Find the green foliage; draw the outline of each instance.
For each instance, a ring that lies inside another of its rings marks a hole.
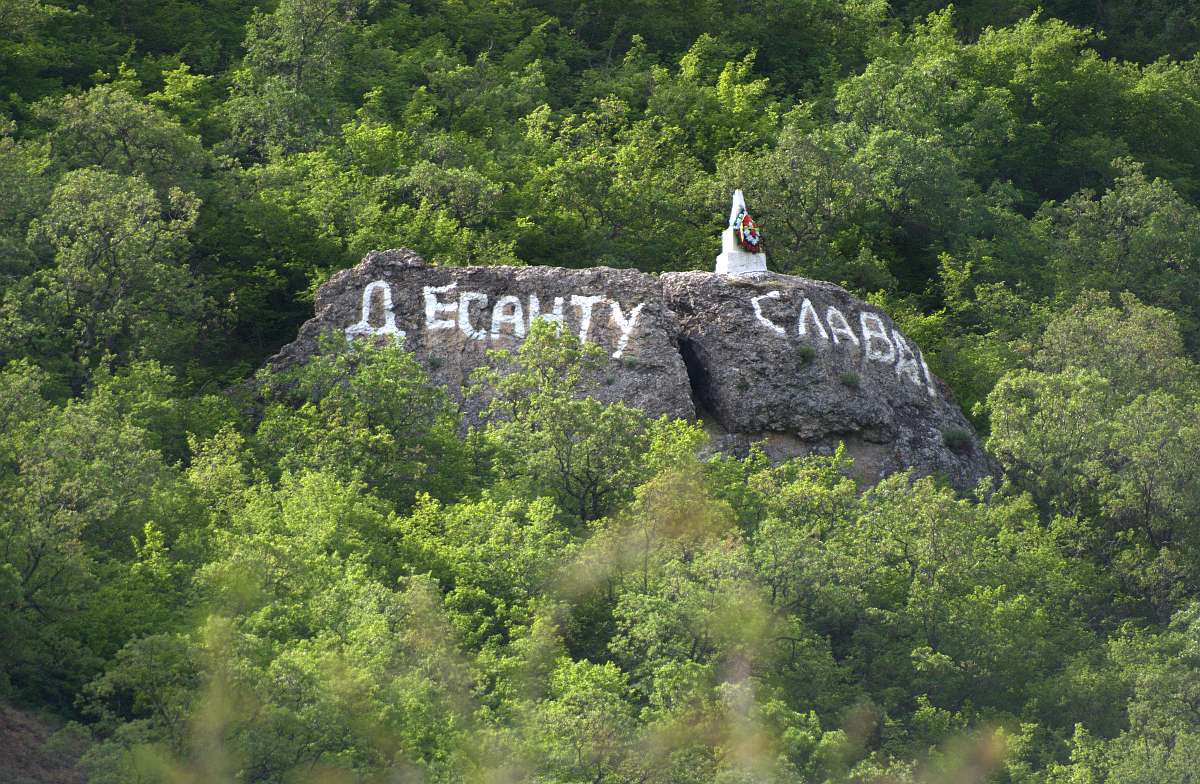
[[[456,661],[428,586],[418,580],[399,592],[373,584],[352,572],[342,585],[335,585],[315,600],[331,609],[345,602],[345,612],[334,612],[322,626],[324,632],[311,642],[273,646],[228,619],[214,618],[192,637],[156,636],[133,641],[120,655],[114,668],[89,688],[90,706],[101,718],[102,740],[82,762],[92,781],[122,781],[139,774],[170,782],[187,771],[210,777],[241,775],[249,780],[277,782],[315,774],[333,775],[392,768],[454,773],[454,745],[446,745],[463,719],[455,715],[455,702],[466,694],[468,669]],[[134,696],[128,709],[117,698],[122,693]],[[138,718],[125,720],[120,711],[131,709]],[[387,736],[390,749],[375,745]]]
[[[1086,190],[1059,205],[1045,204],[1040,213],[1036,228],[1048,238],[1052,268],[1059,278],[1058,292],[1068,298],[1085,289],[1130,292],[1150,304],[1168,308],[1177,314],[1189,344],[1196,344],[1198,325],[1197,305],[1191,297],[1196,288],[1194,261],[1200,250],[1200,213],[1176,194],[1169,184],[1159,179],[1149,183],[1142,173],[1142,166],[1126,158],[1112,163],[1120,173],[1113,187],[1097,200]]]
[[[169,212],[164,216],[154,192],[141,176],[125,177],[95,169],[82,169],[68,173],[54,192],[46,216],[31,223],[30,243],[44,243],[53,253],[53,262],[29,275],[7,291],[3,305],[3,329],[8,341],[45,362],[69,384],[72,394],[80,394],[99,361],[113,365],[144,353],[155,343],[164,354],[184,343],[194,328],[188,321],[199,314],[203,302],[188,269],[178,263],[178,254],[186,245],[188,232],[196,218],[196,199],[173,188],[169,195]]]
[[[1071,764],[1058,767],[1056,780],[1080,779],[1086,777],[1109,776],[1116,780],[1135,782],[1150,781],[1183,782],[1193,774],[1197,749],[1196,716],[1189,707],[1197,682],[1197,671],[1195,626],[1196,606],[1192,604],[1176,613],[1162,635],[1151,635],[1126,629],[1110,645],[1109,654],[1115,664],[1123,669],[1130,691],[1129,726],[1108,737],[1091,733],[1082,726],[1076,726],[1072,742]]]
[[[446,391],[429,384],[422,370],[402,346],[372,347],[361,342],[345,345],[338,336],[323,342],[322,353],[283,374],[262,373],[257,381],[269,401],[255,435],[255,444],[272,470],[295,473],[328,469],[348,481],[363,481],[373,492],[400,505],[410,505],[420,489],[443,495],[461,489],[462,446],[454,432],[458,416]]]
[[[585,394],[588,385],[595,384],[606,356],[595,344],[581,344],[578,337],[546,320],[537,320],[515,357],[507,352],[490,352],[494,360],[512,366],[480,373],[492,396],[487,412],[488,429],[501,450],[495,461],[495,470],[506,480],[527,486],[528,493],[550,497],[568,514],[584,522],[604,518],[630,497],[630,490],[647,477],[655,460],[666,451],[697,446],[702,436],[695,428],[680,429],[665,419],[656,422],[621,403],[603,404]]]
[[[536,718],[540,737],[533,739],[537,749],[545,751],[537,764],[543,775],[562,781],[621,781],[638,774],[636,758],[632,753],[634,719],[624,698],[626,690],[624,674],[610,662],[602,666],[584,662],[563,661],[549,677],[549,697],[539,705]]]
[[[397,562],[394,567],[429,573],[437,579],[445,592],[447,614],[460,639],[469,645],[500,644],[533,621],[536,604],[553,579],[555,570],[571,556],[575,543],[555,518],[555,507],[544,499],[532,502],[510,501],[502,506],[489,497],[477,503],[461,502],[452,506],[442,506],[425,495],[411,515],[396,524],[408,562]]]
[[[973,440],[970,433],[964,430],[958,429],[951,429],[943,432],[943,442],[947,447],[953,451],[960,452],[966,451],[971,448]]]
[[[337,109],[336,85],[348,65],[342,54],[362,5],[354,0],[282,0],[270,14],[258,10],[247,26],[246,55],[233,77],[234,91],[226,105],[232,128],[233,152],[260,159],[315,147],[334,134]]]
[[[1187,554],[1195,547],[1191,509],[1198,489],[1194,480],[1195,430],[1192,425],[1195,370],[1179,353],[1181,342],[1168,314],[1126,296],[1121,312],[1093,295],[1051,324],[1032,364],[1041,369],[1007,375],[988,398],[993,429],[987,448],[996,454],[1017,487],[1030,492],[1045,514],[1088,520],[1111,538],[1090,543],[1126,583],[1129,596],[1141,600],[1161,623],[1182,603],[1191,580]]]
[[[865,288],[888,288],[895,282],[874,256],[866,257],[860,270],[833,245],[870,200],[869,175],[845,143],[832,134],[820,131],[804,132],[799,123],[789,123],[782,131],[775,146],[755,153],[737,152],[721,160],[717,176],[727,188],[744,189],[768,240],[771,264],[781,272],[805,274],[824,279],[834,279]]]
[[[39,119],[50,129],[43,139],[54,166],[69,170],[98,168],[124,175],[139,175],[145,178],[166,202],[171,188],[182,186],[187,190],[194,190],[197,182],[211,165],[211,158],[197,140],[162,112],[138,100],[126,90],[110,85],[102,85],[76,96],[69,96],[57,101],[48,99],[37,105]]]
[[[94,654],[110,654],[133,633],[152,631],[173,618],[176,585],[171,574],[154,574],[161,565],[162,530],[175,534],[178,515],[186,506],[173,475],[144,427],[166,424],[153,407],[120,405],[121,386],[137,387],[137,380],[102,380],[90,397],[54,407],[38,394],[50,381],[45,373],[26,363],[13,363],[2,373],[4,418],[0,425],[0,550],[6,598],[1,622],[8,632],[0,667],[22,697],[53,700],[51,693],[74,690],[98,663]],[[121,613],[113,603],[129,601]]]
[[[614,97],[600,101],[594,110],[555,126],[545,107],[530,115],[528,137],[534,159],[547,162],[539,166],[530,184],[534,201],[546,206],[544,231],[527,241],[540,243],[522,251],[560,266],[575,267],[598,263],[657,271],[689,268],[700,263],[700,253],[710,234],[707,185],[698,161],[684,146],[685,132],[677,126],[648,119],[631,122],[629,107]]]
[[[1130,293],[1122,294],[1119,310],[1108,296],[1095,292],[1084,292],[1071,309],[1052,321],[1041,336],[1039,350],[1033,358],[1034,367],[1043,372],[1058,373],[1072,367],[1092,369],[1109,381],[1122,402],[1128,402],[1137,396],[1159,390],[1177,395],[1186,401],[1194,394],[1197,372],[1193,361],[1186,357],[1176,317],[1164,308],[1144,305]]]

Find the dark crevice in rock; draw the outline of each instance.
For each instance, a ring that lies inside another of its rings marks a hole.
[[[715,399],[712,391],[710,374],[699,356],[694,343],[681,336],[678,341],[678,348],[684,364],[690,385],[693,405],[698,413],[702,408],[706,411],[715,419],[720,420],[716,410]]]

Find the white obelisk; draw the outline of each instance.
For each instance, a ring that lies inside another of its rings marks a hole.
[[[748,252],[740,246],[735,235],[735,224],[740,214],[747,212],[742,192],[739,188],[733,195],[728,228],[722,233],[722,252],[716,259],[715,273],[735,277],[743,277],[750,273],[767,271],[765,252]]]

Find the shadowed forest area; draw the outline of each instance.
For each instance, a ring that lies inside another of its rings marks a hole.
[[[0,710],[13,738],[0,757],[11,773],[103,782],[976,782],[1082,784],[1194,782],[1200,754],[1200,2],[1159,0],[967,2],[856,0],[413,0],[95,0],[0,0]],[[451,399],[402,348],[333,345],[304,367],[271,377],[260,369],[311,314],[315,289],[373,249],[409,247],[434,264],[711,270],[733,190],[743,189],[774,271],[836,282],[891,314],[953,389],[1004,478],[963,498],[938,477],[895,476],[868,490],[855,484],[843,455],[772,464],[758,452],[699,461],[703,429],[585,397],[596,349],[541,323],[510,361],[520,372],[476,377],[494,413],[464,438]],[[18,763],[42,744],[46,759]]]

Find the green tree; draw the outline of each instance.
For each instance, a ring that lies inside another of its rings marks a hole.
[[[772,266],[784,274],[798,274],[838,281],[856,288],[881,289],[896,285],[885,264],[863,244],[846,245],[860,239],[851,227],[871,202],[872,191],[869,172],[855,157],[851,148],[833,132],[822,130],[806,131],[796,122],[786,124],[775,145],[755,153],[735,152],[719,161],[717,176],[727,191],[743,189],[767,239],[768,257]],[[844,250],[857,256],[846,257]]]
[[[563,660],[548,678],[549,695],[537,707],[533,722],[536,729],[530,752],[536,766],[554,781],[603,783],[632,781],[640,778],[638,759],[634,752],[635,736],[632,708],[624,698],[628,690],[623,673],[612,662],[603,665]]]
[[[721,153],[727,150],[752,150],[760,147],[775,136],[778,119],[778,103],[771,94],[769,79],[754,78],[755,53],[748,54],[740,61],[726,61],[723,56],[728,48],[704,33],[680,59],[678,74],[657,66],[651,69],[650,82],[652,86],[646,99],[646,116],[678,131],[680,141],[710,171]]]
[[[57,16],[64,14],[64,9],[35,0],[5,0],[0,6],[0,66],[4,70],[1,79],[3,97],[0,104],[7,119],[27,113],[26,103],[46,94],[58,86],[57,81],[45,72],[61,62],[62,53],[51,35],[47,35],[45,28]]]
[[[1196,260],[1200,253],[1200,212],[1177,195],[1171,186],[1159,178],[1149,182],[1142,172],[1142,166],[1129,159],[1117,159],[1112,165],[1119,173],[1114,185],[1097,199],[1091,191],[1083,191],[1059,205],[1051,203],[1043,207],[1034,226],[1047,238],[1060,296],[1070,298],[1085,289],[1130,292],[1149,304],[1168,308],[1176,314],[1189,348],[1194,350],[1200,338],[1200,305],[1194,298],[1197,277]]]
[[[1023,490],[1029,491],[1047,514],[1086,517],[1096,513],[1096,490],[1105,466],[1100,460],[1112,436],[1110,417],[1114,410],[1112,386],[1095,372],[1075,367],[1053,375],[1022,371],[1005,376],[988,397],[992,432],[988,447],[1000,460],[1010,478]]]
[[[504,188],[468,160],[451,139],[436,134],[422,141],[407,132],[374,120],[365,119],[342,126],[342,144],[309,153],[299,153],[249,172],[244,177],[260,209],[252,218],[256,231],[263,222],[285,221],[299,229],[294,237],[275,237],[296,260],[292,266],[305,262],[313,266],[293,271],[314,280],[349,265],[373,249],[398,246],[413,248],[431,263],[453,265],[518,263],[512,255],[512,245],[499,230]]]
[[[444,594],[448,617],[463,644],[500,647],[533,623],[538,604],[551,590],[559,568],[563,568],[576,551],[577,543],[557,519],[556,509],[548,499],[514,499],[502,504],[487,496],[475,503],[465,501],[445,506],[424,495],[410,516],[399,520],[396,527],[400,553],[392,568],[428,574],[437,579]]]
[[[1032,363],[1037,368],[1007,375],[987,399],[993,428],[988,444],[1018,489],[1030,492],[1047,519],[1060,514],[1098,530],[1084,537],[1091,554],[1125,582],[1127,594],[1142,601],[1161,623],[1198,587],[1189,554],[1197,547],[1193,498],[1200,489],[1195,482],[1194,365],[1180,354],[1181,342],[1173,318],[1126,295],[1121,311],[1109,306],[1102,295],[1083,296],[1076,307],[1052,322]]]
[[[57,100],[47,99],[37,105],[38,117],[49,129],[41,141],[47,145],[52,167],[69,171],[92,168],[128,175],[140,176],[153,187],[166,204],[170,202],[172,190],[195,191],[214,162],[198,141],[163,112],[138,100],[126,90],[114,85],[100,85],[86,92]]]
[[[81,392],[99,361],[113,365],[141,355],[166,355],[190,338],[204,302],[188,268],[178,262],[197,212],[196,199],[173,188],[169,196],[169,211],[164,217],[158,197],[141,176],[126,177],[94,169],[83,169],[67,173],[53,194],[47,214],[31,223],[30,243],[44,243],[53,253],[53,262],[35,272],[7,291],[3,307],[6,338],[62,375],[75,395]]]
[[[25,362],[11,364],[0,377],[3,391],[0,433],[0,565],[6,597],[0,622],[7,627],[0,668],[25,699],[40,695],[66,709],[70,693],[97,663],[93,655],[115,651],[134,631],[154,633],[173,616],[177,585],[171,574],[151,574],[163,563],[152,562],[163,528],[175,536],[180,512],[187,505],[159,452],[148,446],[149,436],[128,412],[113,404],[112,396],[101,394],[54,407],[39,396],[50,380],[46,374]],[[118,602],[132,600],[118,613]]]
[[[1119,402],[1128,403],[1138,396],[1158,391],[1173,394],[1187,402],[1194,394],[1198,380],[1195,362],[1186,356],[1177,314],[1161,307],[1144,304],[1134,295],[1125,292],[1119,298],[1119,307],[1108,294],[1085,290],[1070,309],[1053,319],[1044,329],[1031,363],[1036,370],[1047,373],[1060,373],[1072,367],[1092,369],[1111,384]]]
[[[595,110],[568,118],[556,127],[546,106],[527,120],[534,159],[540,164],[531,178],[529,199],[539,206],[539,231],[518,244],[518,255],[570,267],[600,264],[654,271],[711,265],[702,249],[710,245],[711,226],[707,181],[696,159],[684,147],[679,129],[651,119],[631,121],[628,106],[612,98],[601,100]]]
[[[340,337],[333,337],[323,344],[323,351],[282,374],[261,373],[258,381],[269,400],[254,439],[271,470],[298,473],[308,470],[328,470],[348,481],[362,481],[374,492],[400,505],[410,505],[420,489],[442,495],[460,489],[463,475],[462,446],[454,431],[458,417],[451,399],[444,389],[431,385],[410,354],[398,346],[370,347],[359,342],[345,345]]]
[[[249,631],[243,618],[212,617],[193,635],[152,636],[132,641],[117,657],[112,668],[87,688],[88,707],[99,716],[98,742],[82,761],[91,781],[121,782],[135,776],[143,780],[171,782],[186,774],[209,780],[284,782],[333,775],[398,776],[418,770],[433,781],[452,781],[467,768],[455,740],[462,729],[470,672],[455,655],[435,595],[420,579],[396,592],[371,581],[356,568],[343,565],[343,578],[326,582],[309,599],[322,619],[311,640],[271,639]]]
[[[348,67],[344,52],[355,21],[367,4],[358,0],[283,0],[270,14],[258,10],[249,24],[245,42],[246,54],[241,68],[234,73],[234,92],[225,106],[232,125],[232,137],[237,152],[262,160],[277,154],[314,148],[335,134],[339,104],[337,86]]]
[[[25,241],[31,221],[43,212],[50,199],[51,183],[39,173],[40,161],[31,145],[15,140],[11,134],[14,128],[0,130],[0,291],[18,281],[35,268],[38,259]]]
[[[1076,781],[1165,782],[1183,784],[1194,780],[1197,762],[1200,758],[1200,718],[1197,714],[1197,691],[1200,681],[1196,628],[1197,606],[1193,602],[1176,613],[1161,635],[1127,628],[1110,643],[1108,653],[1132,689],[1128,704],[1128,725],[1113,737],[1103,737],[1077,725],[1071,743],[1071,764],[1056,766],[1047,781]]]
[[[702,431],[690,427],[681,432],[665,419],[653,423],[646,415],[619,402],[604,404],[585,394],[601,368],[604,354],[595,344],[580,344],[578,337],[545,320],[536,320],[530,334],[514,356],[504,351],[489,354],[510,367],[481,373],[493,396],[487,410],[487,428],[501,450],[493,465],[503,479],[526,485],[532,495],[545,495],[553,499],[565,513],[586,522],[609,515],[631,496],[632,488],[651,473],[656,456],[670,454],[675,443],[698,446]]]

